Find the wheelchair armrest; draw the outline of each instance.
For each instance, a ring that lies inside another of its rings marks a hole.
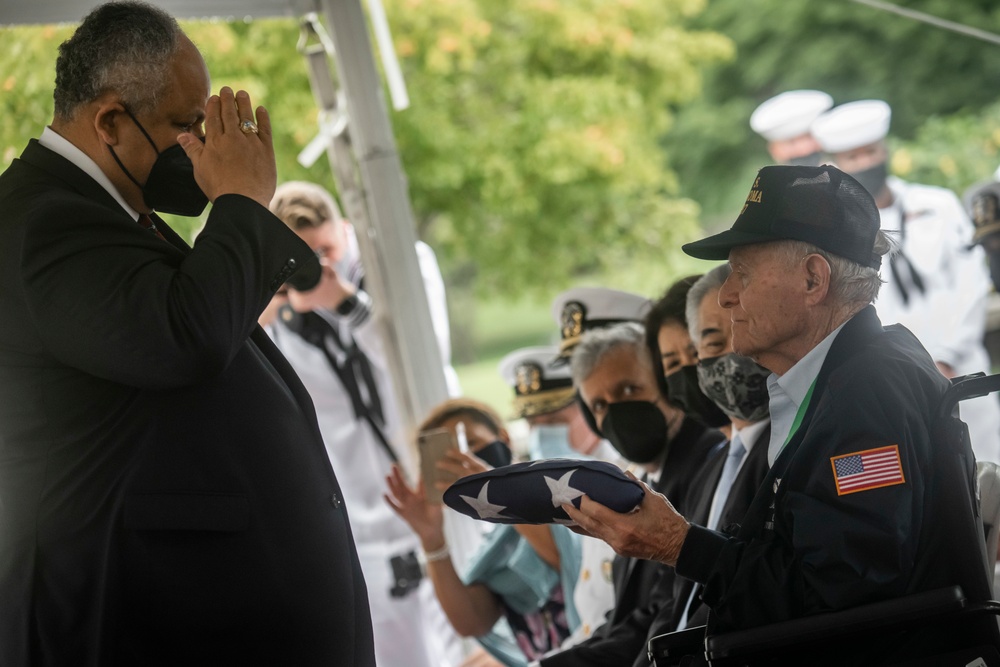
[[[706,652],[710,660],[734,657],[746,657],[765,652],[779,652],[784,648],[795,646],[799,647],[814,643],[828,644],[837,637],[872,635],[906,627],[920,621],[928,621],[961,611],[969,605],[960,586],[952,586],[834,612],[823,613],[745,630],[711,636],[706,639]]]
[[[659,667],[666,667],[682,657],[704,653],[706,625],[688,627],[684,630],[664,634],[651,638],[648,644],[648,655],[650,662]]]

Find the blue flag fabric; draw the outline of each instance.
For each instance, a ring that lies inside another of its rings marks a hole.
[[[636,508],[644,496],[643,488],[635,481],[629,478],[616,466],[607,462],[569,459],[549,459],[541,461],[518,463],[461,478],[444,492],[444,502],[453,509],[472,518],[496,523],[515,524],[553,524],[574,525],[560,505],[571,503],[576,507],[580,507],[580,498],[585,495],[617,512],[626,513]]]

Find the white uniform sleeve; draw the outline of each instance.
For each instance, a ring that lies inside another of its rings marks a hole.
[[[947,246],[946,262],[944,279],[950,283],[950,289],[937,294],[947,302],[938,304],[935,312],[945,312],[949,314],[947,325],[942,330],[942,335],[934,341],[928,350],[934,360],[945,363],[961,372],[971,351],[982,348],[985,328],[986,302],[991,283],[982,248],[977,246],[969,250],[973,227],[956,196],[949,192],[938,215],[945,216],[945,242]]]

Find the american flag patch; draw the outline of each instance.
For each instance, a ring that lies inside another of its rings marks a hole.
[[[830,458],[833,469],[838,495],[843,495],[886,486],[901,484],[905,482],[900,459],[898,445],[892,445]]]

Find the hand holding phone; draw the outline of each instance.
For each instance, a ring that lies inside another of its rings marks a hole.
[[[422,432],[418,435],[418,445],[421,473],[428,502],[435,504],[443,504],[443,490],[438,488],[437,483],[442,482],[448,484],[452,483],[458,478],[454,474],[438,468],[436,463],[444,458],[448,450],[458,449],[458,443],[453,433],[446,429],[435,429]]]

